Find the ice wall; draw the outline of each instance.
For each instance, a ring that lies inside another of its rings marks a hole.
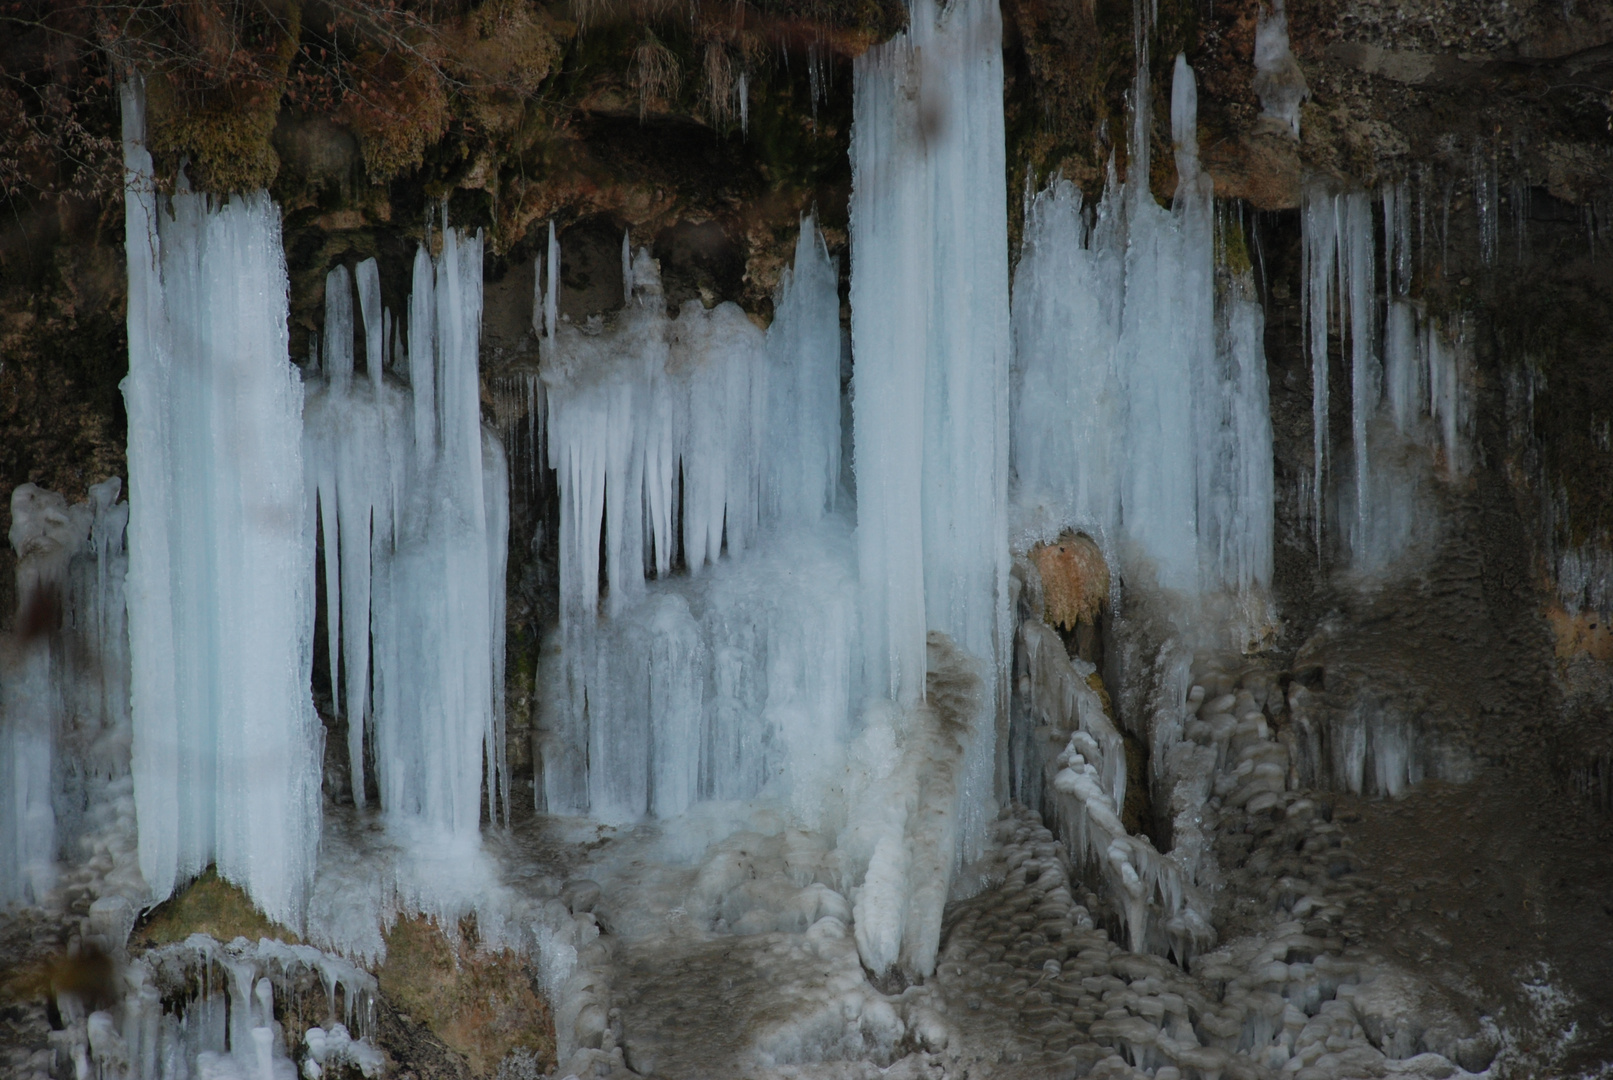
[[[558,246],[551,246],[541,361],[548,455],[561,497],[559,652],[545,680],[540,807],[616,821],[678,816],[698,801],[778,795],[813,822],[824,813],[820,799],[843,746],[852,700],[853,590],[844,524],[834,515],[840,445],[838,273],[811,218],[806,218],[794,267],[781,282],[773,324],[764,335],[734,303],[707,309],[694,300],[669,319],[655,261],[624,243],[625,307],[605,320],[578,325],[556,319]]]
[[[1179,182],[1172,209],[1160,208],[1144,185],[1110,180],[1102,201],[1088,212],[1074,186],[1060,179],[1027,201],[1025,236],[1013,294],[1013,464],[1017,543],[1051,538],[1067,527],[1088,532],[1134,576],[1179,594],[1259,592],[1271,581],[1273,505],[1271,435],[1263,346],[1263,315],[1255,296],[1240,222],[1213,213],[1210,181],[1197,162],[1195,77],[1179,57],[1172,90],[1172,126]],[[1133,168],[1147,176],[1146,121],[1134,131]],[[1146,67],[1139,74],[1138,100],[1147,102]]]
[[[133,768],[142,872],[157,898],[214,861],[223,876],[242,885],[270,918],[298,926],[320,826],[318,751],[323,737],[309,694],[312,581],[304,547],[306,521],[301,444],[303,391],[288,355],[286,278],[278,210],[264,192],[218,201],[180,189],[159,201],[144,140],[143,101],[139,86],[126,86],[123,95],[130,374],[123,383],[129,430],[128,610],[132,660]]]
[[[857,58],[854,88],[851,305],[855,371],[854,418],[858,496],[857,540],[866,682],[871,692],[910,708],[924,697],[928,630],[941,631],[982,665],[981,714],[970,727],[958,790],[960,857],[980,851],[994,803],[996,724],[1009,652],[1007,520],[1009,326],[1000,13],[992,2],[966,0],[945,10],[926,0],[913,5],[908,32]]]
[[[0,653],[0,776],[6,784],[0,799],[0,905],[46,902],[55,883],[57,852],[76,840],[88,784],[127,774],[127,657],[123,624],[123,529],[128,504],[116,502],[120,482],[115,478],[91,488],[91,501],[70,506],[62,496],[27,482],[13,489],[8,539],[17,555],[15,633]]]
[[[384,370],[386,329],[374,259],[358,264],[357,280],[368,364],[366,379],[354,379],[354,279],[339,265],[327,277],[322,373],[310,380],[304,427],[311,523],[317,515],[322,544],[332,708],[347,719],[351,792],[357,806],[366,803],[366,757],[374,761],[380,804],[389,814],[452,836],[473,836],[479,827],[484,786],[491,818],[508,813],[509,778],[504,745],[503,642],[509,480],[502,445],[480,418],[478,359],[482,298],[482,239],[448,227],[436,261],[421,247],[413,266],[407,382]],[[309,532],[305,557],[313,563],[316,537]]]

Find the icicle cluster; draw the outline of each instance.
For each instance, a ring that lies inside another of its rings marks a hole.
[[[835,503],[839,469],[839,346],[837,272],[810,217],[803,221],[795,268],[782,282],[774,323],[765,335],[731,302],[707,310],[696,300],[668,319],[655,260],[624,243],[624,308],[610,319],[581,326],[558,322],[558,246],[552,234],[544,312],[543,374],[548,450],[560,493],[561,654],[550,685],[539,799],[550,811],[587,811],[607,820],[676,816],[701,799],[752,797],[785,772],[792,748],[800,751],[793,773],[820,771],[850,713],[850,585],[833,527],[821,537],[811,526]],[[777,520],[808,531],[751,553],[765,525]],[[600,571],[608,585],[600,619]]]
[[[1013,460],[1016,499],[1025,530],[1052,535],[1070,526],[1094,535],[1110,556],[1180,593],[1223,590],[1246,594],[1270,584],[1273,507],[1271,436],[1263,347],[1263,319],[1247,265],[1230,266],[1224,250],[1218,267],[1210,179],[1198,166],[1194,74],[1179,56],[1173,86],[1172,126],[1179,184],[1171,211],[1157,206],[1144,183],[1117,184],[1111,167],[1108,191],[1089,217],[1075,188],[1061,179],[1028,201],[1024,244],[1015,279],[1013,318]],[[1147,177],[1147,143],[1132,147],[1133,175]],[[1136,99],[1148,101],[1144,67]]]
[[[1464,475],[1470,404],[1462,371],[1465,349],[1460,335],[1453,341],[1410,295],[1413,260],[1411,198],[1404,180],[1381,189],[1383,248],[1380,264],[1372,199],[1364,192],[1334,193],[1319,185],[1306,188],[1303,207],[1307,340],[1312,369],[1315,471],[1312,483],[1313,522],[1319,553],[1324,551],[1333,460],[1330,441],[1329,334],[1336,328],[1350,365],[1351,461],[1337,486],[1338,520],[1353,569],[1379,574],[1433,536],[1430,480],[1437,474],[1449,479]]]
[[[128,614],[132,657],[133,770],[142,872],[157,899],[214,861],[223,876],[242,885],[272,920],[299,926],[320,827],[319,723],[310,696],[312,576],[304,545],[307,524],[301,443],[303,391],[288,353],[287,283],[278,210],[263,192],[218,202],[180,188],[161,210],[144,137],[143,100],[137,86],[123,90],[130,373],[124,384],[129,434]]]
[[[379,1077],[386,1059],[374,1045],[376,979],[347,961],[308,947],[260,939],[255,945],[240,937],[227,946],[199,933],[182,942],[149,951],[127,966],[120,976],[128,991],[116,1010],[87,1012],[72,992],[57,995],[65,1029],[57,1034],[58,1045],[73,1063],[77,1076],[118,1080],[164,1080],[187,1076],[295,1080],[298,1072],[291,1056],[298,1042],[305,1044],[303,1076],[316,1080],[325,1073]],[[284,1025],[307,1014],[324,1020],[306,1030],[287,1031]]]
[[[509,779],[504,745],[503,658],[508,479],[503,447],[480,418],[478,367],[482,293],[482,240],[449,228],[435,262],[422,246],[415,259],[409,305],[406,386],[401,372],[385,373],[384,359],[396,346],[392,319],[381,308],[378,268],[373,258],[357,265],[357,280],[368,370],[364,381],[354,379],[353,280],[341,265],[327,276],[322,377],[310,383],[304,426],[310,523],[317,515],[322,543],[333,711],[346,714],[351,791],[356,805],[366,805],[366,759],[373,760],[382,808],[452,834],[475,835],[485,777],[489,817],[508,812]],[[314,537],[309,533],[306,557],[313,562]]]

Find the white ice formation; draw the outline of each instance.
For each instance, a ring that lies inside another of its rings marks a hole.
[[[735,305],[687,302],[674,320],[665,310],[658,267],[645,251],[624,255],[624,309],[579,325],[557,319],[556,245],[547,258],[542,374],[547,450],[560,490],[561,627],[544,686],[540,805],[616,823],[680,817],[704,802],[764,799],[784,807],[793,824],[835,837],[860,955],[871,970],[931,971],[954,867],[979,852],[995,808],[997,719],[1007,657],[1006,445],[1008,326],[999,14],[990,3],[969,3],[946,14],[921,4],[908,34],[858,60],[853,150],[852,344],[860,359],[854,397],[858,490],[854,536],[839,494],[841,400],[837,273],[808,218],[765,336]],[[945,702],[924,701],[929,683],[946,688]]]
[[[223,876],[242,885],[272,919],[298,926],[316,851],[320,822],[319,723],[310,694],[312,567],[304,543],[308,515],[303,496],[302,385],[289,359],[287,282],[278,210],[264,192],[220,201],[184,189],[159,201],[145,140],[140,89],[127,87],[123,102],[130,371],[124,385],[129,431],[128,616],[132,666],[133,771],[142,873],[157,898],[214,862]]]
[[[72,1063],[77,1076],[122,1080],[164,1080],[188,1076],[226,1080],[297,1080],[298,1070],[292,1055],[300,1050],[303,1080],[319,1080],[325,1070],[346,1067],[366,1078],[381,1076],[385,1058],[374,1045],[376,979],[350,962],[310,947],[262,939],[254,945],[242,937],[227,945],[197,933],[183,942],[150,950],[119,969],[120,1002],[113,1010],[91,1011],[70,991],[57,996],[64,1029],[57,1034],[58,1050]],[[323,1020],[301,1032],[285,1030],[281,1017],[319,1017]]]
[[[676,817],[701,800],[796,794],[798,806],[810,816],[830,775],[851,713],[855,622],[844,525],[836,515],[840,441],[838,275],[810,218],[804,220],[794,269],[781,284],[774,323],[764,335],[732,302],[708,309],[690,300],[673,320],[665,310],[658,266],[643,249],[632,259],[625,307],[606,324],[550,323],[542,352],[548,459],[556,469],[561,505],[561,650],[548,678],[539,805],[615,822]],[[553,313],[558,282],[551,276],[545,307]]]
[[[482,240],[447,227],[437,260],[420,248],[413,269],[407,325],[407,382],[383,368],[385,328],[374,259],[357,265],[369,377],[355,380],[353,283],[342,265],[327,275],[322,378],[310,381],[303,423],[310,525],[317,514],[323,551],[329,672],[333,712],[347,717],[350,787],[355,804],[365,806],[367,750],[383,810],[449,836],[475,836],[480,826],[484,785],[491,819],[508,814],[509,779],[504,746],[504,605],[509,481],[503,447],[481,420],[478,357],[482,301]],[[309,532],[305,558],[314,562],[315,541]]]
[[[1143,182],[1111,180],[1102,201],[1089,212],[1074,186],[1060,179],[1027,202],[1025,240],[1014,283],[1013,451],[1017,544],[1050,538],[1069,527],[1096,537],[1110,562],[1182,596],[1224,592],[1247,597],[1260,594],[1271,581],[1273,506],[1272,453],[1261,314],[1246,259],[1235,263],[1227,251],[1244,252],[1241,227],[1214,219],[1210,179],[1198,166],[1194,75],[1179,57],[1171,93],[1178,185],[1172,209],[1160,208]],[[1133,131],[1132,176],[1147,177],[1146,119]],[[1147,102],[1146,69],[1141,71],[1136,99]]]

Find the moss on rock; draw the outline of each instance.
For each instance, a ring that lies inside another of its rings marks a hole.
[[[548,1007],[535,990],[532,973],[514,953],[492,953],[476,950],[472,934],[462,934],[455,944],[431,921],[420,918],[398,921],[387,937],[387,960],[378,973],[381,992],[404,1016],[425,1026],[446,1045],[464,1057],[474,1076],[494,1076],[501,1062],[515,1049],[534,1053],[543,1069],[555,1064],[554,1023]]]
[[[137,945],[152,947],[181,942],[194,933],[206,934],[221,942],[229,942],[240,936],[252,941],[267,938],[296,943],[299,939],[295,933],[267,918],[252,902],[242,889],[220,877],[214,867],[209,867],[201,876],[147,914],[134,931],[133,940]]]

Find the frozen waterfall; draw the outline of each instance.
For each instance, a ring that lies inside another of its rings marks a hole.
[[[12,490],[9,540],[17,556],[18,635],[0,649],[0,860],[0,909],[14,903],[43,904],[58,882],[57,859],[87,843],[104,845],[105,837],[90,837],[105,810],[126,814],[129,777],[128,649],[124,600],[124,535],[130,504],[118,501],[121,482],[115,477],[90,487],[88,501],[70,505],[63,496],[26,482]]]
[[[307,525],[301,440],[303,389],[288,354],[287,281],[278,210],[263,191],[222,201],[181,189],[159,201],[144,137],[142,91],[126,86],[123,99],[130,371],[124,385],[129,434],[128,616],[132,661],[133,771],[142,873],[158,898],[214,861],[223,876],[242,885],[271,918],[298,927],[320,832],[320,728],[309,691],[313,581],[303,541]]]
[[[1378,194],[1382,212],[1375,215],[1372,196],[1363,191],[1337,192],[1318,184],[1306,188],[1302,210],[1308,351],[1312,368],[1315,466],[1312,515],[1319,553],[1333,528],[1355,573],[1376,578],[1410,554],[1427,549],[1439,532],[1433,480],[1453,481],[1465,474],[1471,410],[1469,380],[1462,373],[1472,362],[1459,324],[1454,335],[1410,296],[1413,270],[1410,200],[1405,181],[1386,183]],[[1343,469],[1338,468],[1329,438],[1329,334],[1336,334],[1350,371],[1350,455]],[[1377,245],[1381,220],[1382,252]]]

